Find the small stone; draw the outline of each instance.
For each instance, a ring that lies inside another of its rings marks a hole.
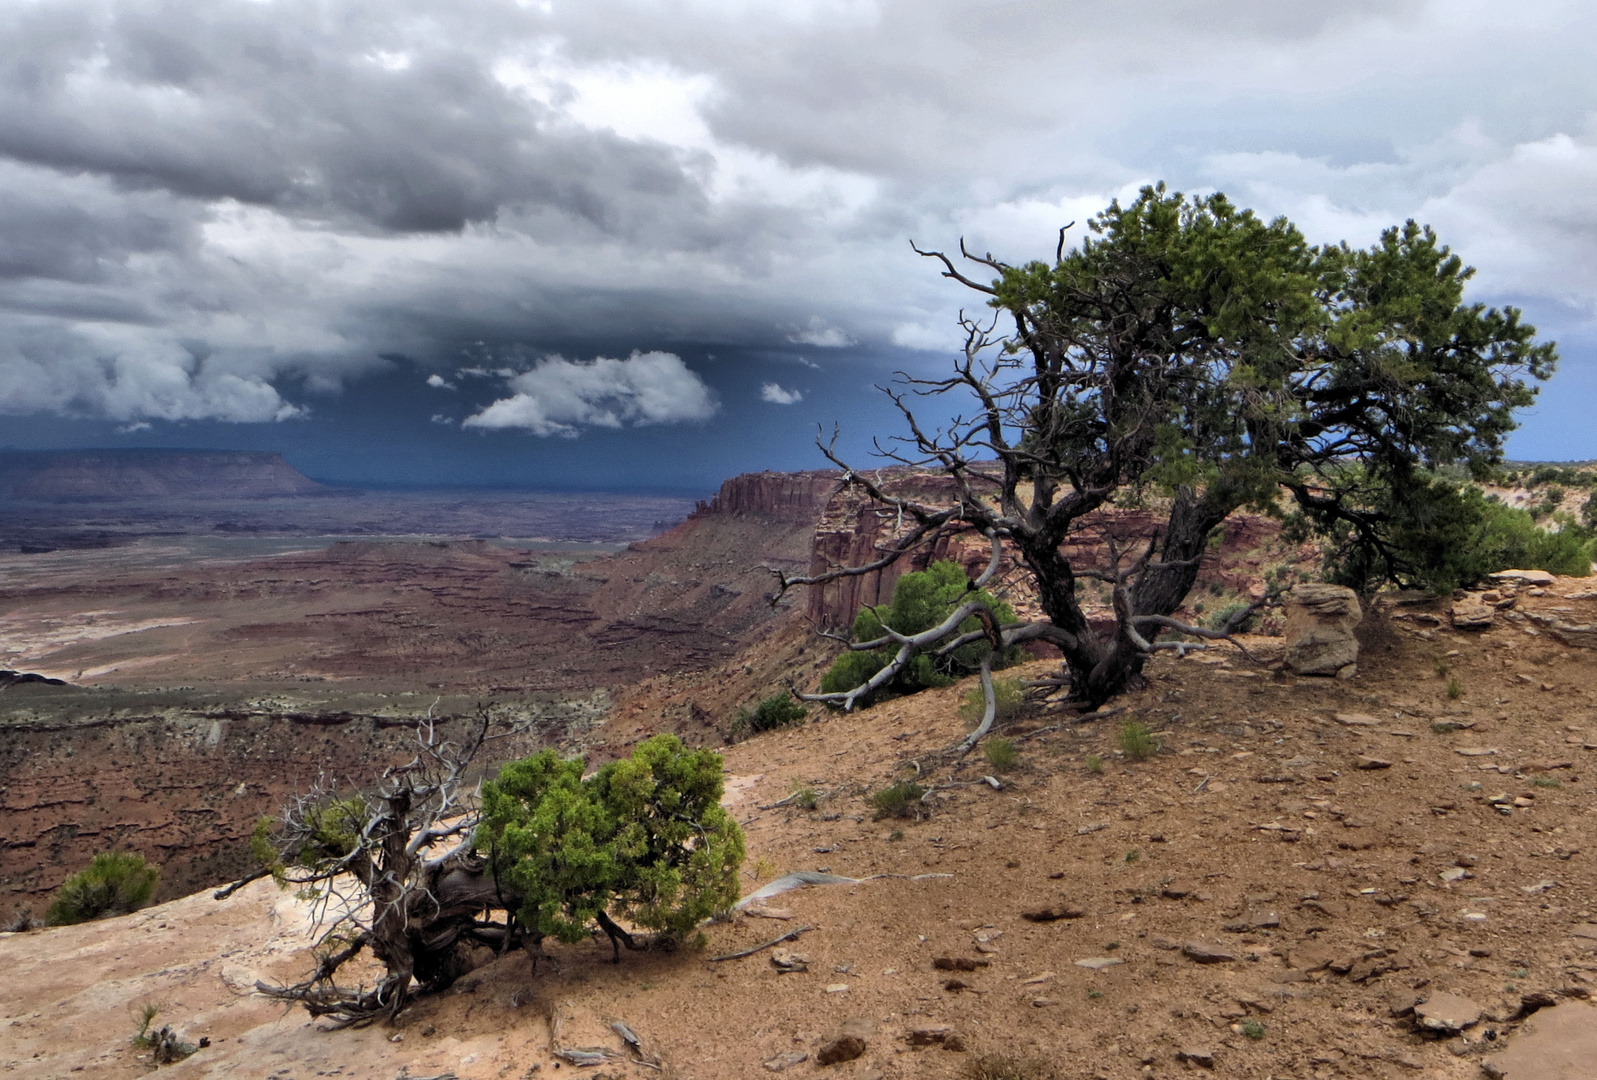
[[[1041,1008],[1053,1006],[1060,1003],[1058,999],[1045,997],[1034,998],[1031,1003],[1033,1007]]]
[[[1061,903],[1056,905],[1030,911],[1021,912],[1022,919],[1033,922],[1047,922],[1080,918],[1086,915],[1086,910],[1070,903]]]
[[[948,979],[943,985],[943,989],[948,992],[960,992],[968,989],[972,989],[971,985],[959,979]]]
[[[1193,888],[1188,882],[1177,880],[1164,885],[1159,895],[1168,899],[1183,899],[1192,894]]]
[[[1125,963],[1123,959],[1104,957],[1090,957],[1075,961],[1074,965],[1096,971]]]
[[[1382,722],[1374,717],[1367,714],[1353,713],[1335,713],[1334,719],[1345,726],[1358,727],[1376,727]]]
[[[1356,766],[1357,769],[1367,771],[1382,770],[1391,768],[1393,764],[1391,761],[1365,755],[1361,755]]]
[[[1448,882],[1454,882],[1462,880],[1471,876],[1465,868],[1461,867],[1452,867],[1440,872],[1441,879]]]
[[[1494,756],[1499,752],[1494,748],[1475,747],[1460,747],[1455,749],[1455,753],[1461,756],[1470,757]]]
[[[770,962],[782,973],[801,973],[807,971],[810,960],[809,956],[779,949],[771,953]]]
[[[1188,941],[1182,945],[1182,953],[1199,964],[1210,964],[1234,961],[1238,959],[1236,955],[1222,947],[1195,941]]]
[[[1451,1033],[1461,1031],[1479,1022],[1482,1010],[1478,1004],[1463,996],[1445,992],[1436,992],[1425,1002],[1415,1006],[1414,1013],[1419,1027],[1426,1030]]]
[[[795,1051],[779,1055],[764,1062],[763,1067],[767,1070],[773,1072],[779,1072],[800,1064],[808,1060],[809,1056],[806,1052]]]
[[[1213,1051],[1209,1048],[1190,1046],[1179,1049],[1176,1059],[1210,1069],[1214,1068],[1215,1062]]]
[[[1025,979],[1021,981],[1021,985],[1034,985],[1050,981],[1056,977],[1056,973],[1050,970]]]
[[[934,1025],[910,1029],[905,1035],[905,1039],[911,1046],[920,1047],[938,1044],[945,1044],[947,1039],[955,1034],[955,1029],[948,1025]]]
[[[962,957],[936,957],[932,962],[933,970],[968,972],[974,971],[979,967],[987,967],[991,962],[987,960]]]
[[[835,994],[845,992],[849,990],[849,984],[828,984],[824,989],[825,994]]]
[[[856,1018],[846,1021],[825,1039],[816,1054],[817,1065],[826,1066],[857,1059],[864,1053],[875,1030],[875,1022],[867,1018]]]
[[[1597,924],[1587,923],[1575,925],[1569,932],[1571,936],[1578,938],[1590,940],[1597,940]]]

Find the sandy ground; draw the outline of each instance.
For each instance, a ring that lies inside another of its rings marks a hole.
[[[1354,680],[1296,679],[1215,655],[1155,661],[1147,688],[1124,698],[1120,715],[1080,725],[1046,714],[1015,726],[1021,760],[992,790],[980,751],[956,766],[938,755],[962,734],[959,685],[729,747],[729,802],[749,834],[746,892],[786,870],[825,870],[873,881],[800,890],[770,902],[779,918],[743,916],[707,927],[704,949],[624,955],[617,966],[598,942],[550,948],[554,961],[534,973],[524,955],[493,961],[441,996],[416,1003],[394,1027],[328,1033],[248,992],[255,978],[288,979],[304,968],[304,918],[293,899],[260,882],[223,904],[202,894],[103,923],[0,938],[0,1072],[20,1078],[134,1076],[151,1068],[129,1044],[136,1006],[155,1001],[185,1037],[212,1045],[166,1072],[175,1077],[529,1077],[555,1071],[553,1027],[563,1045],[624,1047],[607,1025],[618,1019],[637,1032],[659,1071],[616,1058],[585,1077],[751,1078],[785,1055],[809,1054],[791,1073],[816,1073],[813,1055],[828,1030],[853,1017],[876,1024],[864,1056],[824,1071],[840,1077],[947,1077],[984,1051],[1037,1058],[1040,1077],[1184,1077],[1201,1069],[1181,1056],[1213,1057],[1213,1075],[1245,1078],[1428,1077],[1464,1080],[1516,1039],[1525,1000],[1580,1002],[1597,980],[1593,799],[1597,682],[1589,651],[1562,646],[1526,620],[1468,634],[1410,619],[1376,626]],[[1406,1006],[1444,991],[1469,997],[1485,1015],[1454,1041],[1418,1032]],[[915,771],[935,792],[926,820],[874,820],[866,795]],[[780,975],[766,952],[720,963],[710,960],[800,926],[814,927],[783,948],[809,957],[808,972]],[[1581,623],[1597,617],[1588,582],[1563,580],[1534,602]],[[1157,731],[1162,750],[1141,763],[1117,755],[1116,726],[1134,717]],[[927,1025],[953,1025],[970,1050],[912,1049],[905,1035]],[[797,785],[817,791],[816,810],[772,806]],[[1065,906],[1080,916],[1033,923],[1021,913]],[[934,970],[936,958],[987,962],[966,973]]]

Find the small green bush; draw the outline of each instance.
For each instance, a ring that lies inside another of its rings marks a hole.
[[[719,803],[723,790],[722,757],[711,750],[689,750],[674,736],[661,734],[639,745],[631,757],[606,764],[587,779],[582,759],[561,759],[552,749],[506,765],[483,789],[483,816],[477,840],[490,856],[495,873],[514,886],[524,899],[517,915],[530,930],[569,942],[581,940],[602,910],[681,941],[704,919],[731,906],[738,897],[738,871],[745,854],[743,831]]]
[[[1242,1034],[1251,1040],[1261,1040],[1265,1037],[1266,1031],[1265,1026],[1259,1021],[1255,1019],[1247,1019],[1241,1025]]]
[[[891,605],[861,609],[852,627],[852,639],[858,643],[880,638],[887,626],[904,635],[917,634],[938,625],[962,604],[974,599],[986,602],[1001,625],[1015,622],[1011,607],[982,590],[971,591],[969,578],[960,563],[940,560],[924,570],[904,574],[896,584]],[[975,672],[991,648],[984,640],[966,644],[943,658],[923,653],[915,657],[896,678],[861,701],[868,705],[894,695],[913,693],[923,689],[949,685],[958,678]],[[885,648],[842,653],[823,677],[820,690],[824,693],[846,692],[867,682],[891,661],[898,648],[894,645]],[[994,658],[995,669],[1020,661],[1024,651],[1013,646]],[[960,625],[961,632],[970,632],[981,625],[974,615]]]
[[[793,699],[787,690],[783,690],[760,701],[753,711],[741,707],[731,725],[733,737],[738,738],[803,723],[808,715],[806,708],[799,702]]]
[[[1209,618],[1209,629],[1220,630],[1225,627],[1231,618],[1250,607],[1250,602],[1240,601],[1224,605]],[[1257,612],[1244,619],[1242,624],[1234,629],[1235,632],[1249,632],[1257,622]]]
[[[1139,721],[1128,721],[1120,725],[1118,732],[1119,745],[1126,758],[1132,761],[1144,761],[1158,750],[1158,742],[1147,725]]]
[[[995,704],[995,726],[1012,721],[1024,711],[1027,703],[1026,692],[1019,679],[993,679]],[[985,714],[985,696],[979,681],[966,691],[958,713],[959,718],[972,728],[979,723]]]
[[[1096,775],[1101,775],[1104,771],[1104,765],[1103,758],[1099,755],[1095,753],[1087,755],[1085,761],[1085,765],[1089,773]]]
[[[159,881],[159,868],[148,864],[143,856],[131,853],[107,852],[95,855],[88,867],[66,880],[46,910],[46,923],[52,926],[71,925],[113,914],[129,913],[148,903]]]
[[[1005,738],[988,738],[983,745],[983,752],[987,761],[996,771],[1003,772],[1008,771],[1017,765],[1019,757],[1017,744],[1013,740]]]
[[[877,791],[870,799],[875,809],[875,819],[893,818],[918,818],[924,815],[925,810],[921,800],[927,791],[924,787],[912,781],[900,781]]]
[[[1451,676],[1448,680],[1446,690],[1447,696],[1451,699],[1455,700],[1459,698],[1464,694],[1465,690],[1463,683],[1457,676]]]

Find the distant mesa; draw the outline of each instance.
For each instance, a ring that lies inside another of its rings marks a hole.
[[[75,502],[144,499],[241,499],[349,494],[308,479],[275,452],[159,449],[94,449],[86,450],[0,452],[0,498],[44,502]]]

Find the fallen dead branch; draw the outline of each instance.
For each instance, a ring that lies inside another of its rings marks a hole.
[[[719,962],[741,958],[749,956],[776,945],[796,938],[803,933],[815,929],[814,925],[807,925],[795,929],[777,937],[747,949],[709,958],[709,962]]]

